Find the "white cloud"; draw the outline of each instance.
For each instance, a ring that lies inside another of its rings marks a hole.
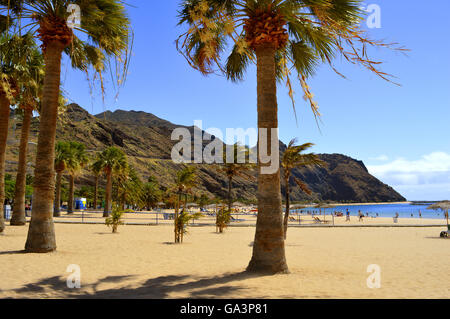
[[[393,161],[379,165],[368,165],[369,172],[384,182],[392,186],[399,191],[410,200],[419,199],[443,199],[450,198],[450,154],[443,152],[436,152],[422,156],[419,160],[408,160],[403,158],[399,158]]]

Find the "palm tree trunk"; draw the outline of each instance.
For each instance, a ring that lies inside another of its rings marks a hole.
[[[253,248],[253,256],[247,268],[247,271],[273,274],[278,273],[288,273],[288,268],[286,263],[283,231],[282,208],[280,178],[280,171],[279,166],[275,174],[262,174],[261,170],[264,166],[268,166],[271,164],[263,164],[259,159],[258,164],[258,213],[255,238]],[[257,84],[258,106],[258,127],[260,130],[266,128],[268,133],[267,140],[267,154],[271,154],[271,141],[273,140],[278,144],[278,136],[277,132],[272,132],[277,136],[272,136],[271,128],[278,128],[276,76],[275,57],[275,48],[271,46],[268,45],[259,47],[256,51],[257,61]]]
[[[56,217],[60,217],[61,215],[61,193],[62,175],[63,171],[57,171],[56,180],[56,184],[54,208],[54,212],[53,216]]]
[[[10,107],[10,103],[5,94],[0,92],[0,233],[4,232],[5,226],[4,213],[5,191],[5,170],[6,150],[8,131],[9,125]]]
[[[28,142],[32,116],[32,108],[28,107],[24,107],[24,115],[22,123],[21,136],[19,152],[19,158],[18,171],[16,177],[14,204],[12,216],[10,224],[13,226],[22,226],[26,224],[25,205],[26,181],[27,166],[27,162]]]
[[[231,214],[232,206],[232,177],[229,177],[228,186],[228,209]]]
[[[287,235],[288,225],[289,221],[290,207],[290,192],[289,177],[287,177],[285,178],[286,186],[286,193],[285,197],[286,203],[286,208],[284,218],[284,238],[286,241]]]
[[[56,243],[53,219],[53,209],[55,186],[55,172],[54,167],[55,151],[56,129],[58,114],[58,110],[60,86],[61,58],[63,46],[59,41],[52,41],[47,44],[45,55],[45,74],[43,90],[43,98],[40,119],[40,125],[38,143],[37,147],[33,202],[32,215],[25,248],[27,252],[45,253],[56,250]]]
[[[175,243],[179,243],[179,231],[178,222],[179,212],[181,200],[181,194],[178,194],[178,200],[176,205],[174,219],[174,223]]]
[[[110,172],[108,171],[106,175],[107,177],[106,192],[106,196],[104,212],[103,217],[109,217],[112,211],[112,172]]]
[[[95,176],[95,180],[94,197],[94,210],[96,210],[98,205],[98,184],[99,176],[97,175]]]
[[[70,174],[69,177],[69,192],[68,205],[68,209],[67,213],[70,215],[72,215],[74,211],[74,175]]]

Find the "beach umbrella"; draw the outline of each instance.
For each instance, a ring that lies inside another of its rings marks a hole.
[[[329,208],[333,208],[336,206],[324,203],[319,203],[321,204],[317,204],[317,205],[313,207],[315,208],[324,209],[324,213],[325,211],[325,209]]]
[[[326,218],[326,209],[329,208],[334,208],[335,206],[330,204],[324,203],[320,203],[316,205],[315,208],[319,208],[321,210],[323,207],[324,211],[324,221]],[[334,224],[334,215],[332,216],[333,218],[333,226]]]
[[[231,205],[234,207],[245,207],[246,205],[240,202],[235,202]]]
[[[448,212],[450,209],[450,201],[443,201],[439,202],[429,206],[428,209],[433,210],[441,210],[446,212],[447,224],[448,226],[449,224],[449,219]]]
[[[158,201],[157,206],[164,206],[167,205],[163,202],[159,202]]]
[[[290,208],[295,209],[303,209],[308,207],[308,206],[300,204],[293,204],[295,205],[290,205]]]
[[[450,201],[442,201],[440,202],[439,202],[429,206],[427,209],[434,210],[446,210],[444,211],[450,210]]]

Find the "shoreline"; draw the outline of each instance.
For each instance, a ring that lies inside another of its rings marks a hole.
[[[379,202],[359,203],[331,203],[326,205],[328,205],[336,207],[351,206],[367,206],[396,205],[407,204],[411,205],[415,202],[409,201],[405,201],[407,202]],[[314,207],[318,204],[305,204],[304,206],[308,208],[316,208]],[[297,205],[297,203],[293,203],[290,205]]]
[[[404,202],[390,202],[372,203],[357,203],[343,204],[345,203],[339,204],[329,204],[337,207],[348,206],[368,206],[387,205],[396,205],[407,204],[411,204],[414,202],[408,201]]]

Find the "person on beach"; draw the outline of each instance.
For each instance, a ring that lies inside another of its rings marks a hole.
[[[398,220],[399,216],[398,212],[397,212],[394,218],[394,223],[398,223]]]
[[[359,222],[362,222],[363,221],[363,217],[364,217],[363,213],[359,210],[358,212],[359,218]]]
[[[346,222],[350,222],[350,213],[348,209],[347,208],[346,215]]]

